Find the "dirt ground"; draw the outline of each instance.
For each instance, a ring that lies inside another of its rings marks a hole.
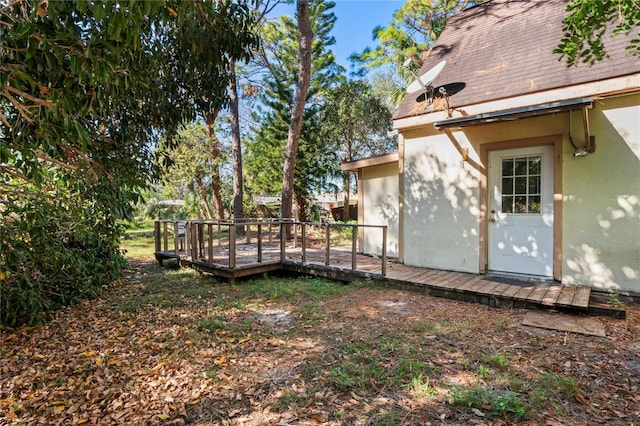
[[[169,271],[147,261],[132,266],[101,298],[59,311],[47,325],[0,330],[0,424],[264,425],[503,425],[512,424],[545,425],[640,425],[640,307],[627,304],[628,319],[595,318],[604,324],[606,338],[521,326],[525,310],[498,309],[365,284],[347,286],[309,279],[279,284],[290,279],[277,278],[230,285],[187,271]],[[297,290],[301,284],[312,291]]]

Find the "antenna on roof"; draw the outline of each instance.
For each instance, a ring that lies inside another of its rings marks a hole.
[[[423,74],[422,76],[418,77],[411,67],[411,59],[409,59],[404,62],[403,66],[409,70],[416,79],[406,88],[407,93],[414,93],[422,90],[428,100],[428,104],[431,105],[433,100],[433,92],[434,92],[432,84],[435,79],[442,71],[446,63],[445,59]]]

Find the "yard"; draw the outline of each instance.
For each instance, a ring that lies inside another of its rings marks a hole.
[[[100,298],[60,311],[47,325],[2,330],[0,368],[0,424],[67,424],[374,425],[541,424],[545,425],[590,424],[625,425],[640,423],[640,306],[628,306],[628,320],[597,318],[604,323],[607,338],[521,327],[524,311],[491,308],[374,286],[370,281],[346,285],[316,278],[274,276],[228,284],[186,269],[160,269],[153,260],[152,240],[146,235],[124,241],[129,249],[130,267]]]

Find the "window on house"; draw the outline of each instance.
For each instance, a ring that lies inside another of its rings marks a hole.
[[[502,186],[501,190],[502,198],[502,213],[531,214],[540,214],[541,186],[541,155],[532,155],[534,156],[502,158],[501,168]]]

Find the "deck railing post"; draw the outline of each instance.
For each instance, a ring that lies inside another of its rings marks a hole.
[[[229,269],[235,269],[236,263],[236,230],[233,224],[228,227],[229,239]]]
[[[208,261],[212,264],[213,258],[213,224],[208,222],[207,227],[207,239],[208,257]]]
[[[199,222],[197,223],[198,233],[198,259],[201,259],[205,257],[204,252],[205,239],[204,238],[204,222]]]
[[[258,263],[262,263],[262,224],[258,223],[257,228],[257,251],[258,251],[257,255],[257,259]]]
[[[330,262],[330,226],[328,223],[326,226],[325,244],[326,254],[325,265],[329,266]]]
[[[293,247],[294,249],[297,248],[297,224],[294,223],[293,228]]]
[[[286,230],[285,229],[284,222],[280,220],[280,229],[279,233],[280,239],[280,262],[283,262],[285,258],[285,252],[286,246],[285,241],[286,237],[285,234]]]
[[[272,221],[273,220],[269,219],[268,228],[268,240],[270,246],[272,243]]]
[[[199,223],[195,222],[191,222],[192,232],[192,246],[191,257],[193,261],[197,260],[199,255],[198,250],[199,252],[199,243],[198,239],[199,233]]]
[[[302,223],[304,224],[301,224],[301,244],[302,264],[306,264],[306,224]]]
[[[382,230],[383,234],[382,243],[382,259],[381,272],[382,276],[386,276],[386,264],[387,258],[386,258],[387,236],[387,226],[384,226]]]
[[[160,226],[160,222],[158,221],[154,221],[154,234],[155,252],[160,252],[161,250],[161,243]]]
[[[186,255],[190,255],[190,246],[191,242],[190,240],[191,236],[189,223],[185,221],[184,226],[184,250]]]
[[[168,222],[164,221],[166,222],[163,222],[163,233],[164,247],[164,251],[167,252],[168,250]]]
[[[174,222],[174,230],[173,234],[174,242],[174,254],[177,256],[179,253],[179,226],[178,222]]]
[[[221,225],[220,220],[218,220],[217,225],[218,243],[218,247],[220,250],[221,246]]]
[[[352,233],[351,231],[352,237],[352,270],[356,270],[357,266],[356,254],[357,250],[357,232],[358,228],[357,225],[352,225]]]

